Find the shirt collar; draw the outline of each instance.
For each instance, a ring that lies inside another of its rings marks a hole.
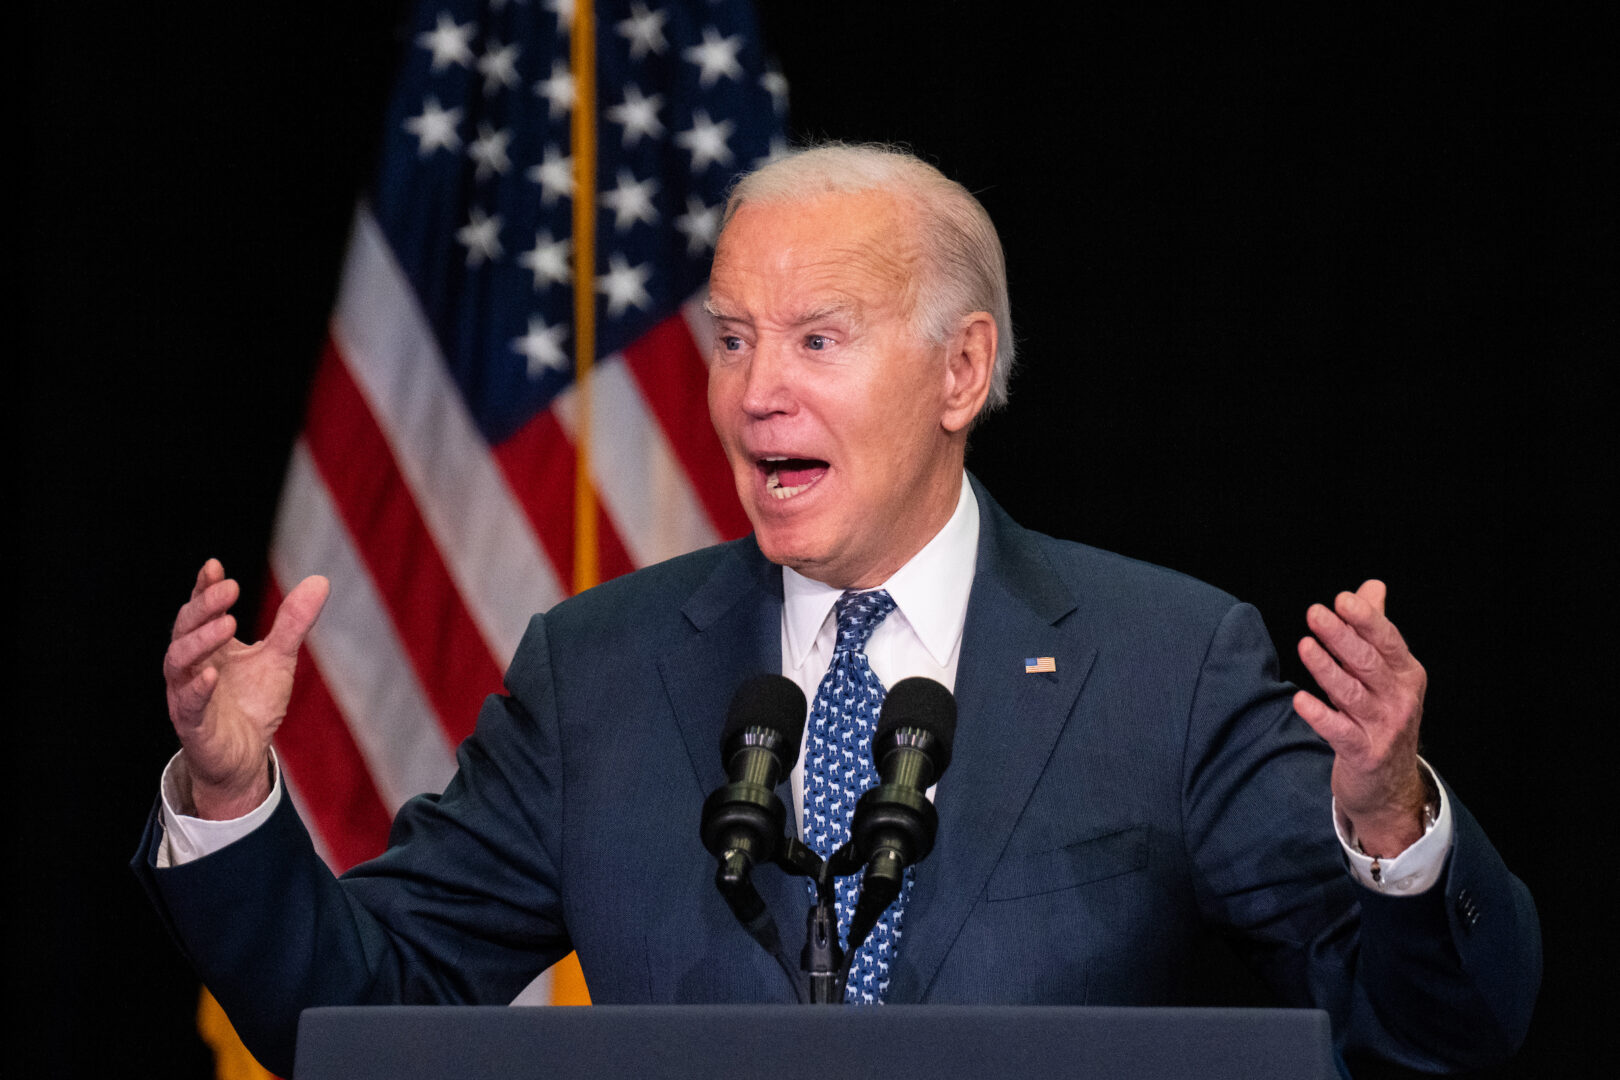
[[[956,508],[948,522],[918,553],[879,587],[886,589],[926,650],[941,666],[945,666],[962,634],[976,563],[979,527],[979,507],[964,473]],[[783,619],[790,662],[794,668],[802,667],[834,605],[844,591],[806,577],[787,567],[783,567],[784,608]]]

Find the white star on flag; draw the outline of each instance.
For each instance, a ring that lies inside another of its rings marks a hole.
[[[550,230],[536,233],[535,246],[517,258],[518,264],[532,273],[535,291],[541,291],[549,284],[568,285],[572,279],[569,264],[572,241],[568,239],[554,240]]]
[[[433,30],[418,34],[415,43],[432,52],[431,70],[436,73],[455,63],[465,67],[470,66],[474,57],[469,44],[476,27],[476,23],[456,24],[448,12],[439,13],[437,24]]]
[[[425,158],[437,149],[445,149],[453,152],[460,148],[460,138],[456,130],[463,111],[459,108],[444,110],[435,97],[429,96],[424,100],[422,114],[404,120],[404,128],[419,139],[418,155]]]
[[[693,113],[693,128],[677,134],[674,141],[692,154],[691,168],[694,173],[700,173],[711,164],[730,165],[733,156],[727,142],[735,130],[735,124],[728,119],[715,124],[704,109],[696,109]]]
[[[456,231],[456,240],[468,249],[467,262],[468,267],[477,267],[487,260],[492,261],[499,259],[504,252],[499,240],[501,220],[499,215],[489,216],[476,206],[469,210],[469,222]]]
[[[469,155],[476,163],[475,179],[482,180],[493,174],[503,174],[510,169],[510,161],[507,151],[511,138],[511,132],[493,130],[487,122],[480,122],[478,138],[469,147]]]
[[[503,45],[492,41],[477,63],[478,70],[484,77],[484,94],[492,97],[502,89],[512,89],[520,83],[515,61],[521,49],[516,45]]]
[[[545,148],[542,163],[527,170],[526,177],[541,186],[541,202],[544,207],[552,205],[559,199],[571,199],[573,192],[572,156],[563,156],[555,146]]]
[[[536,83],[533,89],[536,95],[547,99],[549,106],[549,117],[555,120],[567,114],[571,109],[575,100],[575,86],[567,64],[560,59],[553,62],[549,77]]]
[[[616,188],[599,196],[601,203],[615,212],[615,230],[620,233],[627,233],[638,221],[650,225],[657,223],[658,215],[652,199],[659,186],[655,178],[637,182],[628,169],[621,169],[618,174]]]
[[[631,5],[631,15],[616,24],[617,31],[630,42],[629,54],[632,60],[641,60],[650,52],[662,54],[669,45],[662,31],[668,17],[663,11],[651,12],[638,0]]]
[[[743,70],[737,57],[744,41],[740,36],[722,37],[714,27],[706,27],[703,31],[703,42],[683,50],[683,57],[700,67],[699,83],[704,88],[710,88],[722,75],[739,81],[742,77]]]
[[[650,264],[642,264],[634,268],[630,267],[622,254],[616,252],[610,255],[610,267],[608,273],[597,279],[597,290],[607,296],[609,317],[619,317],[631,306],[644,311],[651,303],[651,297],[644,286],[650,278],[652,271]]]
[[[608,119],[623,126],[622,143],[625,147],[634,147],[642,137],[656,138],[664,133],[664,127],[658,116],[658,110],[662,107],[663,99],[661,95],[655,94],[650,97],[644,97],[640,89],[634,85],[625,85],[622,102],[605,110]]]
[[[552,12],[557,18],[559,33],[565,35],[570,33],[574,19],[574,0],[548,0],[544,5],[545,10]]]
[[[548,371],[566,371],[570,360],[561,345],[567,336],[568,326],[548,326],[539,315],[530,315],[527,333],[522,337],[513,340],[511,344],[514,351],[527,358],[527,376],[532,379],[540,377]]]
[[[774,112],[779,116],[785,115],[788,103],[789,85],[784,75],[778,69],[770,68],[760,78],[760,85],[770,94]]]
[[[687,237],[687,252],[693,256],[714,247],[719,232],[721,205],[707,206],[696,195],[687,195],[687,212],[675,218],[674,227]]]

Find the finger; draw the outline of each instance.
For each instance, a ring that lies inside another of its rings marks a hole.
[[[191,680],[196,676],[198,667],[203,664],[231,639],[236,629],[235,617],[227,614],[208,622],[172,642],[165,654],[164,663],[165,681],[172,686]]]
[[[218,683],[218,673],[216,669],[206,668],[189,681],[175,688],[171,694],[171,720],[182,737],[202,722],[204,711]]]
[[[1361,712],[1365,711],[1370,693],[1365,684],[1345,671],[1315,638],[1305,637],[1298,644],[1298,655],[1333,705],[1353,721],[1359,721]]]
[[[193,600],[210,586],[224,579],[224,572],[222,564],[217,558],[209,558],[199,570],[191,595]]]
[[[1343,714],[1332,708],[1315,695],[1300,689],[1294,694],[1293,704],[1296,713],[1337,752],[1363,737],[1357,725]]]
[[[318,575],[306,578],[291,590],[281,603],[265,644],[268,649],[290,656],[295,655],[303,639],[319,615],[329,594],[330,586],[327,579]]]
[[[1387,684],[1391,678],[1386,659],[1373,644],[1369,642],[1359,628],[1349,623],[1337,613],[1321,605],[1313,605],[1307,612],[1307,624],[1319,642],[1348,673],[1375,689]],[[1349,594],[1340,594],[1335,604],[1344,604]]]
[[[237,582],[232,579],[224,579],[207,585],[201,592],[194,592],[193,596],[179,611],[172,632],[172,638],[177,639],[229,610],[239,598],[240,588]]]
[[[1340,593],[1335,600],[1335,612],[1349,625],[1389,664],[1397,670],[1404,670],[1411,665],[1410,650],[1399,631],[1383,612],[1384,588],[1382,582],[1368,581],[1355,593]]]

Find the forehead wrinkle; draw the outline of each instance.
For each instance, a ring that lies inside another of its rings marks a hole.
[[[868,302],[893,300],[903,316],[911,315],[922,260],[920,247],[914,242],[908,215],[898,206],[891,206],[865,229],[865,234],[852,243],[834,248],[834,265],[847,273],[853,271],[857,281],[867,286],[865,293]]]
[[[894,306],[903,318],[913,318],[923,275],[924,250],[915,233],[915,209],[889,192],[871,191],[827,197],[841,202],[865,201],[867,214],[853,213],[845,219],[846,227],[819,243],[814,236],[798,243],[789,240],[750,265],[740,261],[723,233],[710,281],[732,275],[760,278],[771,283],[779,298],[785,288],[798,310],[783,321],[795,326],[817,318],[844,313],[858,318],[866,311]],[[711,314],[740,321],[709,304]]]

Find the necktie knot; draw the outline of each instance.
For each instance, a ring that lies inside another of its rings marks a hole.
[[[837,625],[835,652],[863,651],[875,628],[896,608],[895,602],[885,589],[861,592],[847,591],[835,602],[834,609]]]

